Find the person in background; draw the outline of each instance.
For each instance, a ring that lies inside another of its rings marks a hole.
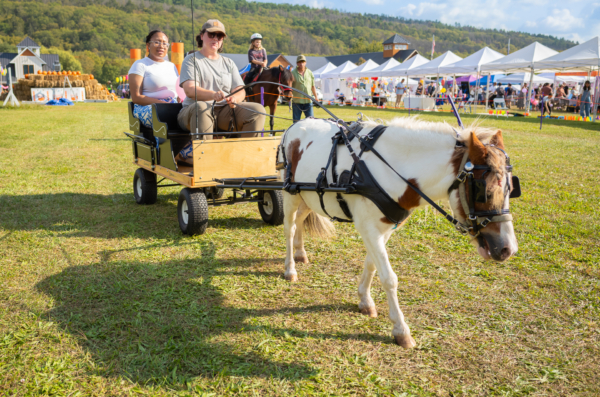
[[[428,87],[427,90],[427,94],[430,98],[431,97],[435,96],[435,92],[436,90],[435,86],[433,82],[431,82]]]
[[[403,99],[404,96],[406,91],[406,87],[404,83],[404,79],[403,79],[396,85],[395,89],[396,99],[395,104],[395,108],[398,108]]]
[[[590,117],[591,103],[591,84],[589,80],[584,83],[581,95],[580,106],[580,113],[581,117]]]
[[[155,103],[177,103],[176,83],[178,76],[178,72],[175,64],[164,59],[168,53],[169,47],[170,46],[168,37],[161,30],[153,30],[146,37],[146,43],[148,56],[133,63],[128,73],[129,87],[132,101],[134,104],[133,114],[146,128],[152,128],[152,109],[151,105]]]
[[[419,81],[418,85],[416,89],[415,95],[420,96],[424,95],[423,94],[423,85],[422,81]]]
[[[540,91],[541,93],[542,115],[544,115],[547,111],[551,116],[550,101],[551,97],[552,99],[552,89],[549,83],[544,83]]]
[[[256,33],[251,36],[251,43],[248,52],[248,62],[250,63],[251,67],[245,77],[244,82],[245,85],[250,84],[257,75],[261,73],[262,69],[267,67],[267,54],[266,50],[262,46],[262,40],[263,38],[261,34]]]
[[[514,90],[511,83],[508,83],[508,84],[505,90],[505,99],[507,107],[508,108],[510,109],[511,107],[511,102],[514,94]]]
[[[312,93],[315,99],[317,96],[314,75],[306,66],[306,58],[303,54],[297,57],[297,67],[292,72],[294,80],[292,87],[306,93]],[[292,106],[293,112],[293,121],[294,123],[300,120],[303,112],[306,117],[312,117],[314,116],[312,100],[300,94],[294,93],[294,95],[299,95],[301,98],[294,98]]]
[[[340,101],[339,102],[344,105],[345,97],[344,93],[340,92],[340,91],[339,87],[335,92],[334,95],[335,99]]]

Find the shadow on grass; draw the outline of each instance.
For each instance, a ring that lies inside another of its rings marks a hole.
[[[85,237],[108,238],[131,237],[147,238],[151,237],[172,239],[183,238],[177,219],[177,208],[178,192],[159,191],[158,202],[153,205],[137,205],[132,194],[114,194],[110,195],[70,193],[27,195],[0,195],[0,227],[9,231],[23,231],[46,230],[60,233],[65,237]],[[209,206],[209,227],[233,229],[257,229],[267,226],[260,218],[256,202],[241,205],[251,205],[256,212],[257,218],[233,217],[219,217],[217,210]]]
[[[317,375],[318,370],[307,364],[271,359],[273,349],[264,351],[262,341],[269,340],[278,342],[277,355],[282,350],[296,350],[294,338],[385,340],[390,341],[377,335],[308,333],[294,328],[276,328],[253,319],[280,314],[356,310],[354,305],[316,305],[305,307],[283,307],[263,309],[241,308],[228,305],[218,285],[224,275],[235,285],[246,282],[265,283],[264,278],[281,278],[278,273],[249,270],[251,266],[275,260],[249,259],[219,260],[214,257],[215,247],[211,244],[202,243],[202,258],[191,260],[154,263],[107,261],[114,252],[100,252],[101,261],[91,266],[73,266],[38,283],[35,289],[52,297],[56,306],[43,315],[74,336],[90,354],[98,369],[97,375],[108,377],[124,376],[138,383],[167,383],[184,389],[187,380],[196,376],[212,377],[222,375],[271,377],[293,381]],[[249,281],[237,278],[256,278]],[[229,285],[220,284],[226,290]]]

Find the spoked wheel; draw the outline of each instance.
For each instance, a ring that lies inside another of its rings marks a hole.
[[[191,236],[203,234],[205,232],[208,225],[208,205],[204,191],[197,189],[183,188],[180,194],[178,202],[178,217],[180,228],[184,234],[187,234]]]
[[[134,195],[135,199],[138,204],[154,204],[157,200],[157,185],[156,174],[142,168],[138,168],[134,174],[133,185]]]
[[[276,226],[283,224],[284,220],[283,203],[283,196],[281,191],[274,190],[272,191],[264,191],[263,201],[258,203],[259,211],[263,220],[267,223]]]

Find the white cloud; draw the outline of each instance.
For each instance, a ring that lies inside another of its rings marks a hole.
[[[551,14],[541,20],[540,25],[545,26],[555,31],[562,32],[570,32],[583,25],[584,23],[583,18],[578,18],[572,15],[569,9],[553,9]]]

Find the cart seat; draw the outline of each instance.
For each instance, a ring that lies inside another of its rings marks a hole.
[[[189,132],[181,129],[177,121],[177,117],[182,108],[182,104],[178,103],[157,103],[152,105],[153,109],[153,131],[155,136],[161,138],[173,138],[184,137],[189,138]]]
[[[134,102],[128,102],[129,119],[130,129],[134,134],[145,136],[143,137],[152,141],[154,140],[153,130],[143,125],[133,114],[134,106]]]

